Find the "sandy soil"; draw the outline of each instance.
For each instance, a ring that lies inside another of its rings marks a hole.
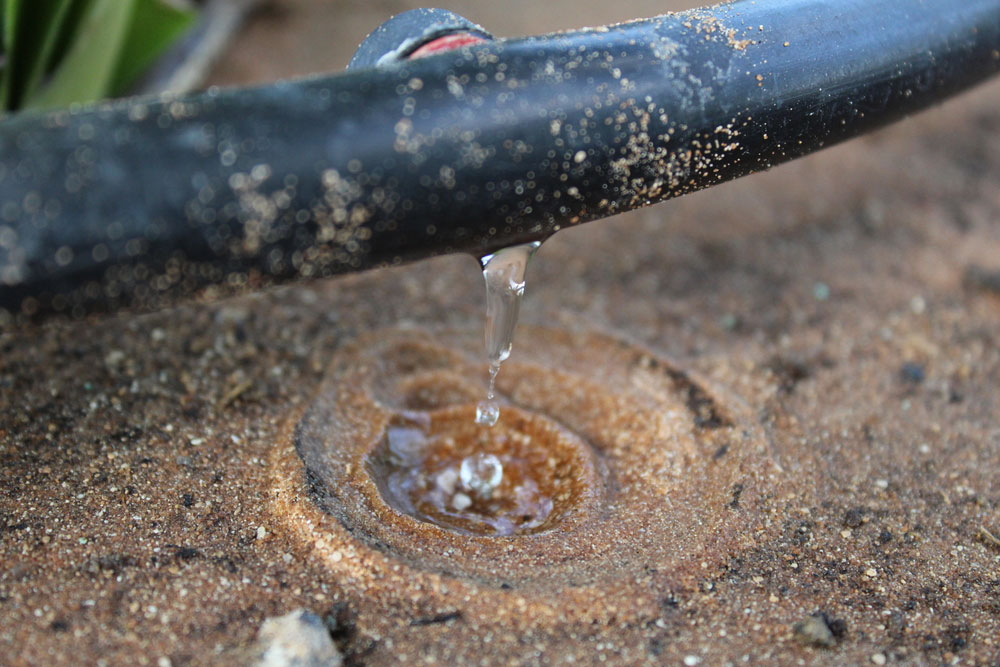
[[[627,427],[650,439],[658,391],[681,421],[663,423],[668,440],[680,428],[692,469],[675,473],[648,528],[677,541],[635,540],[632,552],[618,544],[609,567],[621,581],[595,574],[590,555],[578,567],[535,561],[554,574],[546,583],[520,560],[510,582],[484,569],[485,552],[451,539],[455,566],[441,565],[440,540],[407,524],[381,537],[305,479],[294,430],[304,412],[329,397],[331,378],[363,368],[345,346],[375,330],[408,328],[423,337],[443,326],[468,331],[481,326],[483,295],[478,267],[470,257],[455,257],[150,314],[0,334],[0,662],[7,664],[228,664],[242,659],[262,620],[303,606],[328,619],[348,663],[394,664],[402,659],[452,662],[725,664],[997,663],[1000,659],[1000,505],[1000,286],[1000,84],[995,82],[905,123],[781,168],[637,213],[561,232],[544,245],[530,269],[521,331],[504,391],[517,402],[572,421],[574,411],[549,399],[584,382],[588,364],[612,397],[626,393],[617,356],[586,340],[570,353],[556,343],[567,331],[613,339],[686,376],[711,395],[733,428],[726,448],[683,422],[701,418],[677,385],[629,384],[652,407]],[[247,82],[341,66],[365,31],[406,4],[288,0],[259,16],[216,75],[218,83]],[[572,3],[510,3],[455,7],[504,35],[620,19],[664,8],[661,3],[635,2],[593,9]],[[545,392],[517,391],[536,363],[575,368]],[[810,645],[793,626],[824,613],[831,646]]]

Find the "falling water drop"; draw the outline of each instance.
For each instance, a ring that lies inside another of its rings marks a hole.
[[[476,423],[492,426],[499,420],[500,408],[495,398],[495,381],[501,365],[510,355],[514,333],[524,292],[526,266],[542,242],[533,242],[506,248],[481,258],[487,294],[487,311],[485,335],[486,353],[490,368],[490,378],[487,398],[477,406]]]

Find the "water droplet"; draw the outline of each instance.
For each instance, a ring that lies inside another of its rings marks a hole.
[[[499,403],[494,400],[486,400],[479,403],[476,409],[476,423],[488,426],[494,426],[499,419],[500,413],[500,408]]]

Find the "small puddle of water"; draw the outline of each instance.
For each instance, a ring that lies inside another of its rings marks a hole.
[[[402,513],[453,531],[472,535],[505,536],[537,532],[545,527],[555,506],[553,495],[569,481],[560,479],[538,458],[546,449],[539,449],[532,434],[518,430],[493,428],[469,421],[449,420],[412,420],[397,416],[388,426],[382,443],[369,459],[368,466],[388,503]]]

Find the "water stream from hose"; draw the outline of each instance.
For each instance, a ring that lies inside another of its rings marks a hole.
[[[524,295],[526,269],[529,262],[542,243],[538,241],[506,248],[480,258],[487,291],[487,309],[485,333],[485,345],[487,360],[489,364],[489,387],[486,400],[477,404],[476,423],[493,426],[500,418],[500,406],[495,396],[496,378],[502,364],[510,355],[521,303]]]

